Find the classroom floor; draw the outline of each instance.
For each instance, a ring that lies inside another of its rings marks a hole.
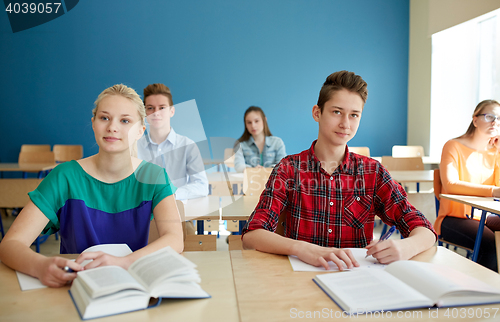
[[[414,193],[410,192],[408,197],[411,203],[418,209],[433,223],[435,218],[434,197],[433,191],[427,191],[422,188],[420,193]],[[40,252],[45,255],[55,255],[59,254],[59,249],[60,245],[59,241],[55,239],[54,234],[47,239],[47,241],[40,246]],[[226,239],[229,234],[224,227],[224,222],[221,222],[219,229],[219,238],[217,238],[217,251],[228,251],[228,246]],[[5,231],[7,231],[15,218],[9,214],[6,218],[3,214],[2,217],[2,223],[3,221]],[[379,239],[383,225],[377,224],[374,230],[374,239]],[[465,257],[465,251],[458,249],[457,252]],[[400,234],[395,234],[390,238],[400,238]],[[35,246],[31,246],[34,251]],[[214,231],[213,234],[218,233]]]

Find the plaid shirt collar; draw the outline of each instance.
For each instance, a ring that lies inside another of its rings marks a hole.
[[[346,145],[344,158],[341,164],[336,168],[332,174],[327,173],[321,166],[320,161],[315,154],[314,147],[317,141],[315,140],[308,151],[307,160],[307,167],[306,171],[317,172],[321,172],[326,175],[329,176],[337,174],[346,174],[353,175],[357,172],[356,170],[363,172],[363,165],[356,162],[355,163],[355,159],[348,149],[348,146]]]

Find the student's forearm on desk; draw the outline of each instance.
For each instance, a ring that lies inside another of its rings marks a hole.
[[[40,271],[40,264],[47,258],[42,255],[31,250],[29,247],[17,240],[3,240],[0,244],[0,258],[1,262],[10,267],[16,270],[32,276],[39,277],[37,275]]]
[[[296,255],[297,249],[296,249],[300,241],[295,240],[284,237],[272,232],[262,229],[257,229],[248,232],[244,235],[242,240],[244,249],[253,249],[265,252],[284,255]]]
[[[349,250],[346,251],[341,249],[330,247],[323,247],[303,241],[295,240],[284,237],[272,232],[262,229],[257,229],[247,232],[243,237],[243,245],[244,249],[255,249],[259,251],[276,254],[285,255],[295,255],[301,260],[309,264],[316,266],[322,266],[327,270],[329,267],[328,261],[331,261],[338,266],[340,270],[344,270],[344,262],[348,269],[359,265]]]
[[[418,254],[428,249],[433,246],[436,241],[436,237],[432,231],[424,227],[417,227],[411,231],[409,237],[400,241],[406,243],[406,249],[407,253],[404,259],[409,259]]]
[[[179,253],[183,252],[184,244],[182,240],[182,235],[179,239],[179,236],[175,236],[168,234],[170,235],[165,235],[156,240],[150,244],[140,249],[125,257],[126,261],[123,265],[119,265],[127,269],[133,263],[138,259],[142,257],[152,253],[165,247],[169,246],[175,251]]]

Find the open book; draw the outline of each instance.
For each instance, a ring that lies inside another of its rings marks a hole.
[[[485,304],[500,303],[500,290],[490,286],[479,280],[448,267],[433,264],[414,261],[398,261],[388,265],[384,270],[354,270],[343,272],[317,275],[313,280],[342,310],[349,314],[359,314],[384,310],[399,310],[416,308],[461,306]]]
[[[207,298],[211,297],[199,286],[200,278],[196,269],[196,265],[170,248],[170,246],[143,257],[134,262],[127,270],[117,266],[105,266],[79,272],[71,287],[69,292],[82,319],[88,319],[133,311],[155,306],[161,302],[161,298]],[[153,305],[148,305],[151,297],[160,299]]]

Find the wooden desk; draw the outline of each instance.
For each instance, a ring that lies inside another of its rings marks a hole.
[[[440,156],[437,157],[423,156],[422,159],[424,166],[426,169],[431,170],[438,168],[439,168],[440,160]],[[382,158],[383,157],[370,157],[372,158],[380,162],[381,162]]]
[[[0,163],[0,172],[33,172],[37,173],[41,171],[45,171],[50,170],[57,166],[57,164],[53,163],[20,163],[22,164],[16,163]]]
[[[337,305],[311,280],[319,272],[293,272],[287,256],[269,254],[251,250],[236,250],[230,251],[241,322],[252,321],[288,321],[293,320],[293,314],[299,312],[310,312],[327,310],[333,317],[315,320],[322,320],[335,319],[335,312],[341,312]],[[440,264],[448,266],[475,277],[495,287],[500,288],[500,275],[477,264],[445,248],[437,246],[432,248],[412,259],[415,260]],[[451,316],[445,317],[445,309],[439,309],[436,314],[439,318],[429,318],[429,312],[436,312],[435,310],[422,309],[409,311],[412,315],[397,319],[396,312],[393,312],[392,318],[399,321],[451,321]],[[359,315],[343,320],[365,321],[386,320],[382,318],[374,319],[374,316]],[[500,304],[476,307],[481,308],[500,308]],[[305,318],[300,319],[296,316],[297,320],[314,320]]]
[[[402,171],[398,171],[392,170],[394,171],[389,171],[392,178],[396,181],[400,183],[425,182],[433,182],[433,170],[422,170]]]
[[[229,196],[233,194],[236,195],[241,194],[243,185],[243,173],[225,172],[213,172],[207,175],[210,187],[210,194],[220,196]],[[228,180],[231,187],[232,193],[229,189],[228,184]]]
[[[185,221],[197,220],[197,230],[199,235],[204,235],[204,220],[217,220],[217,226],[220,219],[220,196],[207,196],[203,197],[194,199],[182,200],[184,205],[185,215]]]
[[[211,299],[189,300],[163,300],[159,307],[92,320],[109,322],[138,321],[238,321],[239,317],[229,253],[220,251],[213,252],[188,252],[183,255],[196,264],[201,277],[201,287],[211,295]],[[0,262],[0,284],[2,288],[0,295],[0,321],[75,321],[82,322],[68,293],[69,286],[55,289],[47,288],[22,292],[19,287],[15,272]]]
[[[233,224],[237,224],[239,233],[241,232],[249,217],[257,205],[260,198],[260,196],[236,196],[234,202],[231,197],[221,197],[222,216],[221,217],[222,220],[233,221]]]
[[[495,198],[489,197],[467,196],[462,195],[440,194],[440,197],[446,199],[461,203],[468,205],[472,207],[471,213],[474,214],[474,208],[481,210],[481,217],[480,222],[477,233],[472,256],[472,260],[475,262],[477,261],[479,250],[481,244],[483,232],[487,214],[489,212],[500,216],[500,202],[492,200]]]

